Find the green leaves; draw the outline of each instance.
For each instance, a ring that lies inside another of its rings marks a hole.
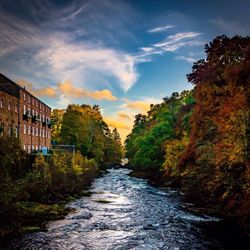
[[[130,162],[134,168],[147,168],[160,169],[164,161],[165,144],[169,141],[180,136],[183,130],[189,130],[188,124],[192,107],[195,101],[190,91],[184,91],[180,94],[176,92],[168,98],[164,98],[162,104],[151,105],[146,117],[140,114],[135,117],[134,127],[131,134],[127,137],[126,142],[127,157],[129,158]],[[186,115],[185,121],[181,119]],[[182,108],[188,106],[188,108],[184,109]],[[185,127],[181,124],[185,124]]]
[[[59,136],[59,142],[63,144],[73,144],[77,147],[75,148],[80,151],[82,155],[90,159],[94,158],[96,162],[100,164],[105,163],[118,163],[121,161],[122,153],[122,149],[120,136],[116,128],[112,133],[103,119],[101,115],[99,106],[95,105],[92,107],[88,105],[69,105],[62,118],[61,124],[61,128]]]

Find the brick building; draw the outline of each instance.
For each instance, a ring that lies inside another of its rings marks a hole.
[[[23,87],[17,84],[6,77],[0,73],[0,134],[2,137],[5,133],[9,136],[13,136],[17,137],[20,143],[24,150],[28,152],[41,150],[43,148],[51,148],[51,108],[47,105],[41,101],[29,92]]]

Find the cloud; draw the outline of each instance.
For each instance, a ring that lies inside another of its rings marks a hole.
[[[40,97],[44,97],[44,96],[52,98],[56,97],[56,90],[50,87],[45,87],[47,88],[42,88],[38,90],[34,91],[37,92],[34,94]]]
[[[119,118],[126,120],[131,120],[131,118],[127,113],[123,112],[118,112],[118,114],[117,114]]]
[[[204,45],[204,41],[201,41],[199,37],[203,34],[202,33],[194,32],[181,32],[179,33],[175,33],[177,34],[167,36],[167,38],[160,42],[153,44],[150,46],[145,47],[141,47],[141,52],[138,53],[134,55],[135,60],[137,63],[148,62],[152,60],[151,57],[154,55],[160,55],[164,54],[168,52],[174,52],[178,50],[183,47],[197,46]]]
[[[134,39],[131,32],[127,29],[127,25],[133,22],[133,13],[127,4],[119,3],[115,5],[110,1],[102,1],[95,0],[91,1],[87,1],[83,4],[77,1],[58,7],[56,3],[50,2],[42,3],[39,1],[33,1],[25,5],[25,9],[20,5],[21,10],[28,15],[26,19],[18,17],[14,14],[1,10],[0,21],[0,28],[1,32],[0,43],[0,57],[7,57],[3,61],[9,60],[16,69],[24,76],[33,72],[33,77],[42,78],[48,82],[55,81],[63,81],[66,79],[71,79],[75,82],[81,82],[82,85],[91,84],[100,87],[99,82],[101,78],[102,82],[111,82],[116,83],[125,91],[129,90],[136,82],[139,75],[136,69],[136,62],[134,57],[112,45],[119,43],[118,39],[124,36]]]
[[[111,91],[106,89],[94,91],[90,91],[83,88],[80,88],[74,87],[73,83],[69,81],[65,81],[62,83],[58,83],[55,87],[35,88],[33,84],[23,80],[19,80],[18,83],[22,86],[24,86],[35,95],[39,97],[44,97],[55,98],[59,96],[60,96],[60,98],[63,96],[69,98],[89,98],[97,100],[101,100],[116,101],[117,97],[114,96]]]
[[[149,33],[153,33],[160,32],[176,27],[172,25],[165,25],[167,26],[162,26],[153,28],[147,31]]]
[[[149,52],[153,51],[153,48],[151,47],[141,47],[140,49],[145,52]]]
[[[104,117],[104,121],[106,122],[108,126],[113,127],[111,128],[124,129],[129,130],[130,128],[127,124],[127,123],[121,121],[108,117]]]
[[[120,112],[114,116],[104,116],[104,120],[111,129],[116,128],[117,128],[119,133],[121,137],[121,141],[124,142],[127,136],[131,131],[133,126],[133,119],[131,119],[133,115],[132,115],[129,113],[124,113],[124,116],[122,115],[124,118],[121,118],[121,114]],[[126,115],[129,119],[125,118]],[[124,120],[121,120],[122,119]]]
[[[57,89],[64,95],[76,98],[80,98],[84,97],[91,98],[97,100],[103,100],[116,101],[117,99],[117,97],[113,96],[112,92],[106,89],[101,90],[97,91],[91,91],[81,88],[77,88],[73,86],[72,82],[68,81],[64,81],[66,82],[60,83],[57,85]]]
[[[144,97],[140,100],[125,100],[125,102],[117,108],[124,110],[121,112],[124,112],[130,116],[130,117],[135,115],[138,113],[146,114],[146,112],[150,109],[150,105],[153,104],[159,103],[163,100],[160,99],[147,97]]]
[[[73,78],[77,77],[81,79],[81,75],[87,75],[91,70],[94,74],[98,73],[98,75],[115,77],[118,81],[121,88],[125,91],[129,90],[134,85],[137,80],[138,76],[136,69],[135,61],[133,57],[127,54],[111,49],[105,48],[98,46],[89,45],[85,43],[77,44],[70,44],[72,43],[53,40],[48,47],[44,48],[36,55],[36,61],[43,64],[47,69],[50,72],[55,75],[60,75],[64,78]]]
[[[192,63],[196,61],[197,60],[191,57],[181,56],[176,56],[175,59],[178,60],[183,60],[189,63]]]
[[[160,97],[160,99],[152,97],[141,97],[141,99],[137,100],[131,100],[124,98],[119,100],[123,102],[121,105],[115,107],[118,111],[112,114],[113,115],[104,116],[104,119],[109,126],[113,128],[117,128],[121,136],[123,142],[125,141],[126,137],[131,131],[133,127],[134,119],[135,115],[139,113],[144,114],[148,113],[147,112],[150,108],[150,104],[154,104],[159,103],[163,100]]]
[[[130,108],[128,109],[136,110],[138,113],[138,111],[144,113],[145,113],[149,110],[150,106],[150,103],[142,101],[132,101],[128,102],[126,105],[125,103],[125,107]]]
[[[57,93],[56,94],[56,89],[49,87],[39,88],[35,88],[33,83],[23,80],[18,80],[18,84],[24,87],[28,90],[34,95],[38,97],[48,97],[52,98],[56,97]]]
[[[194,41],[195,42],[197,41],[192,40],[188,42],[177,43],[180,42],[182,40],[190,39],[192,38],[196,38],[196,37],[201,35],[201,33],[195,32],[183,32],[181,33],[176,33],[178,34],[168,36],[166,40],[159,43],[154,44],[153,46],[159,48],[159,47],[165,49],[165,50],[169,47],[173,47],[177,49],[180,47],[187,45],[192,45]]]
[[[120,105],[116,107],[119,111],[116,113],[110,116],[106,116],[104,119],[109,126],[113,128],[117,128],[121,136],[123,142],[125,141],[126,137],[131,131],[133,127],[134,119],[135,115],[139,113],[144,114],[148,113],[147,112],[150,108],[150,104],[154,104],[159,103],[163,100],[159,99],[150,97],[142,97],[141,100],[136,100],[122,99],[123,103]]]
[[[141,63],[150,62],[153,55],[162,55],[165,53],[175,51],[185,46],[195,46],[200,45],[200,41],[195,40],[198,33],[193,32],[179,33],[167,37],[164,41],[140,48],[141,49],[133,54],[119,49],[124,37],[131,40],[136,39],[127,27],[130,27],[135,22],[133,10],[127,4],[120,2],[114,5],[112,1],[102,1],[94,0],[83,3],[77,1],[58,7],[56,3],[50,2],[44,3],[40,1],[33,1],[24,6],[20,6],[22,12],[27,13],[27,18],[25,19],[7,12],[1,11],[0,20],[0,28],[1,32],[0,43],[0,56],[4,67],[7,73],[12,71],[12,75],[15,74],[27,79],[27,74],[30,78],[30,81],[35,82],[40,85],[46,83],[47,87],[52,82],[62,82],[69,78],[75,83],[81,83],[80,87],[87,89],[90,84],[92,88],[109,88],[108,84],[117,85],[126,92],[134,86],[139,78],[139,74],[136,66]],[[152,28],[149,33],[159,32],[175,27],[171,25]],[[44,89],[45,94],[53,96],[54,92],[50,89]],[[107,95],[107,93],[95,93],[95,96],[101,95]],[[8,64],[13,65],[10,71]]]

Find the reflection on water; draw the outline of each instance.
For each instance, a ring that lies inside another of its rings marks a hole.
[[[73,213],[69,214],[65,219],[53,222],[48,225],[48,232],[42,232],[29,234],[25,236],[20,240],[15,242],[11,245],[11,249],[40,249],[67,250],[93,249],[97,250],[110,249],[114,250],[139,249],[146,249],[144,250],[156,249],[221,249],[218,243],[206,237],[199,227],[199,223],[217,219],[207,216],[199,216],[193,215],[183,210],[181,204],[178,194],[172,190],[161,190],[149,186],[146,181],[128,176],[129,170],[123,169],[111,169],[109,173],[95,181],[92,187],[93,196],[87,198],[85,197],[69,204],[68,206],[76,209]]]

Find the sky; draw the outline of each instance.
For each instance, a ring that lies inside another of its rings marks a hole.
[[[169,96],[173,92],[179,92],[192,88],[191,84],[187,82],[186,75],[191,71],[193,62],[205,58],[204,45],[212,41],[216,36],[224,34],[229,36],[240,35],[245,36],[250,34],[250,0],[211,0],[207,1],[197,0],[74,0],[70,1],[62,0],[35,0],[31,1],[21,0],[0,0],[0,72],[28,89],[53,108],[65,109],[69,103],[100,105],[102,114],[110,128],[117,127],[123,140],[131,130],[135,113],[146,113],[151,103],[160,103],[163,97]]]

